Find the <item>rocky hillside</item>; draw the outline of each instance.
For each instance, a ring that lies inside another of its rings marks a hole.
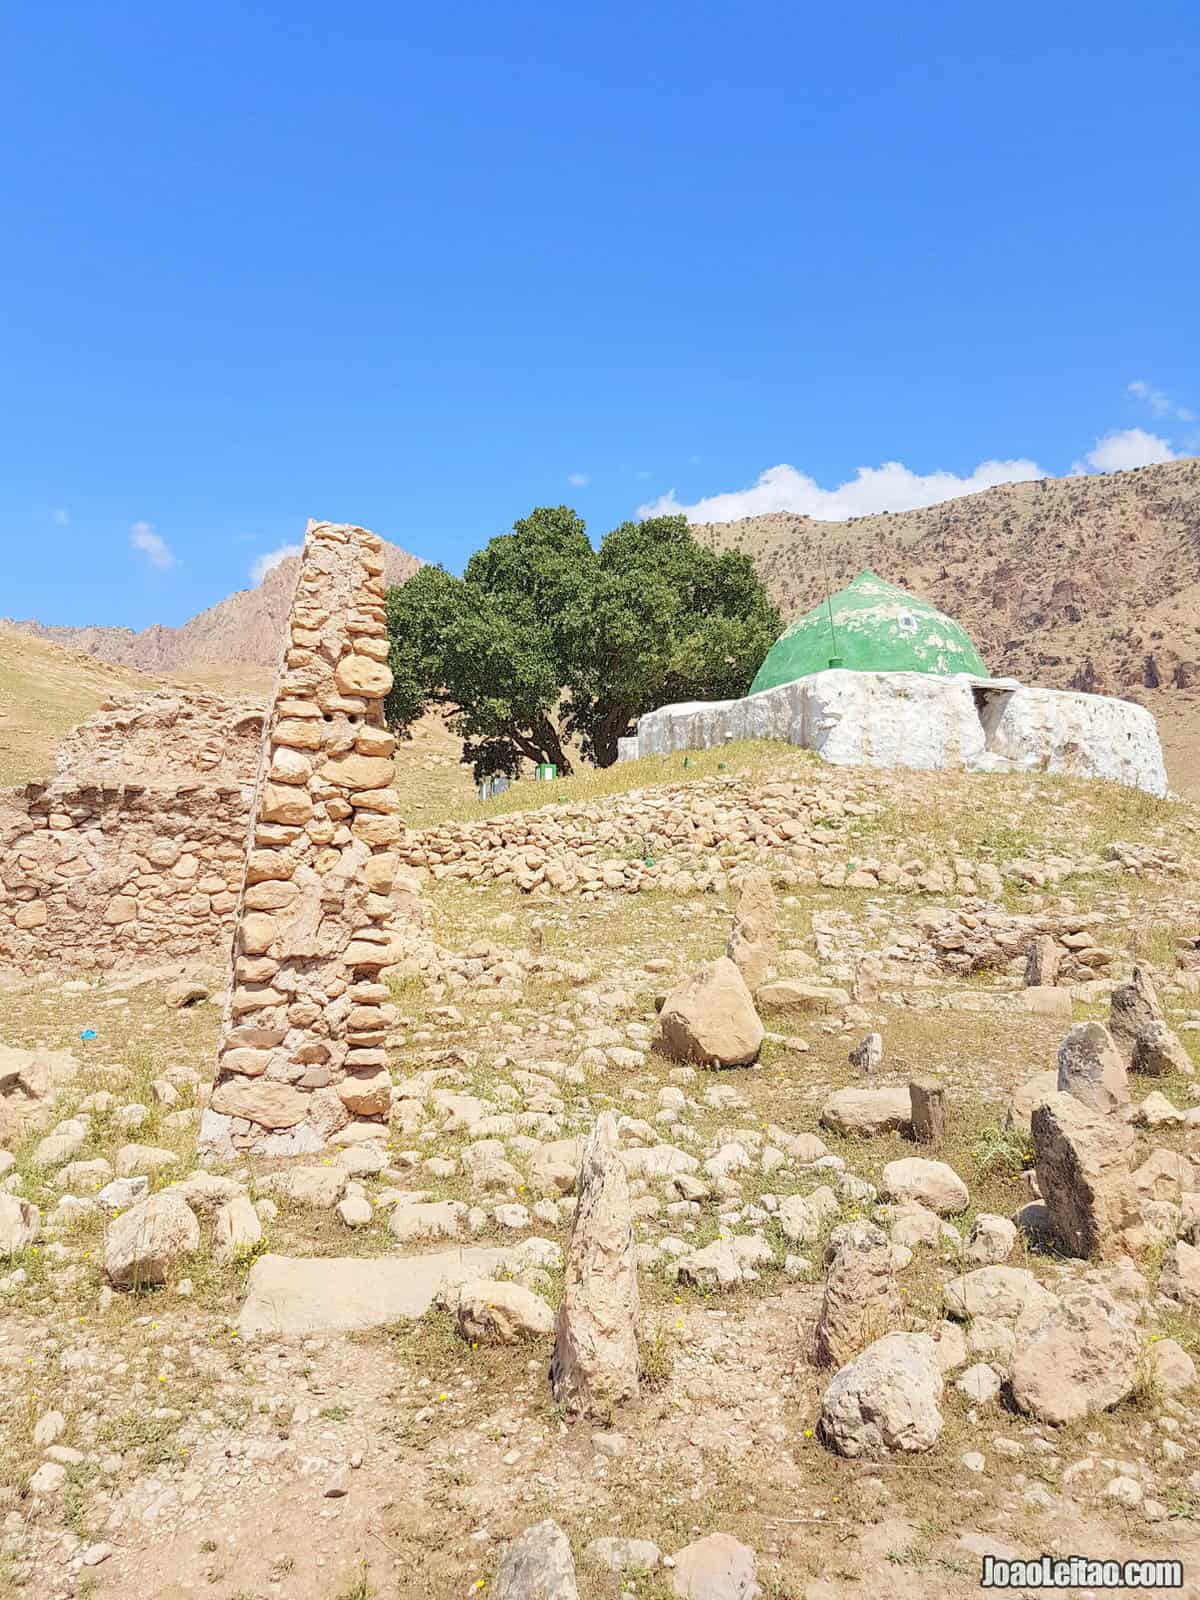
[[[238,591],[178,627],[153,626],[139,633],[126,628],[49,626],[36,621],[10,622],[4,624],[65,646],[78,653],[157,674],[236,666],[274,668],[296,580],[298,558],[289,558],[270,571],[256,588]],[[385,543],[385,576],[390,583],[403,583],[420,567],[422,561],[396,546]]]
[[[1008,484],[923,509],[826,523],[786,513],[696,527],[696,536],[717,549],[740,548],[752,556],[775,601],[789,619],[819,602],[828,584],[839,589],[865,567],[934,601],[968,627],[994,672],[1059,687],[1142,697],[1142,691],[1200,689],[1200,459],[1192,458],[1120,473]]]

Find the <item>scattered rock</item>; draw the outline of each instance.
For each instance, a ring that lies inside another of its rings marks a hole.
[[[1200,1310],[1200,1249],[1181,1240],[1171,1245],[1164,1257],[1158,1287],[1161,1293],[1187,1307],[1194,1310]]]
[[[1163,1021],[1148,1024],[1137,1036],[1132,1045],[1131,1069],[1135,1072],[1151,1076],[1161,1076],[1177,1072],[1186,1076],[1195,1075],[1195,1066],[1188,1051],[1179,1038]]]
[[[40,1235],[41,1221],[38,1207],[11,1194],[0,1192],[0,1255],[11,1257],[35,1242]]]
[[[679,1600],[758,1600],[763,1591],[756,1580],[756,1557],[752,1550],[726,1533],[714,1533],[687,1546],[675,1553],[669,1576],[671,1592]]]
[[[751,994],[738,968],[726,957],[721,957],[685,979],[667,996],[660,1014],[660,1043],[664,1054],[673,1059],[723,1067],[749,1065],[758,1059],[764,1034]]]
[[[550,1519],[527,1529],[509,1545],[501,1560],[490,1591],[492,1600],[578,1600],[575,1566],[568,1541],[559,1526]]]
[[[554,1312],[541,1296],[514,1282],[478,1278],[469,1280],[457,1288],[453,1297],[453,1308],[459,1332],[464,1339],[474,1343],[507,1345],[548,1336],[554,1329]]]
[[[969,1202],[969,1193],[966,1185],[950,1166],[941,1162],[915,1157],[910,1157],[886,1163],[882,1176],[884,1192],[898,1201],[915,1200],[940,1216],[947,1216],[963,1211]]]
[[[911,1117],[910,1090],[905,1086],[862,1088],[851,1086],[834,1092],[823,1104],[820,1117],[821,1125],[836,1133],[872,1137],[887,1132],[898,1131],[909,1125]]]
[[[115,1287],[138,1288],[164,1284],[180,1264],[199,1249],[200,1236],[199,1224],[193,1212],[177,1195],[167,1190],[144,1199],[110,1222],[105,1242],[104,1265],[109,1282]]]
[[[835,1374],[827,1388],[822,1403],[820,1427],[824,1441],[840,1455],[877,1461],[895,1453],[923,1452],[934,1446],[941,1432],[944,1420],[938,1408],[944,1381],[936,1359],[934,1342],[928,1335],[894,1333],[877,1340]]]
[[[1114,989],[1111,994],[1109,1028],[1112,1037],[1127,1057],[1131,1056],[1138,1036],[1155,1025],[1166,1020],[1153,982],[1147,970],[1139,965],[1134,967],[1131,981]]]
[[[1019,1410],[1055,1425],[1079,1420],[1090,1411],[1109,1408],[1130,1394],[1138,1372],[1139,1346],[1133,1320],[1099,1285],[1083,1285],[1066,1290],[1038,1327],[1018,1345],[1011,1372],[1012,1395]]]

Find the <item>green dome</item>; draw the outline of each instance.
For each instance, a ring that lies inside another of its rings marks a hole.
[[[865,570],[846,588],[789,625],[768,653],[751,686],[751,694],[783,685],[835,665],[858,671],[887,672],[907,671],[941,675],[964,673],[986,678],[990,673],[964,629],[927,602]]]

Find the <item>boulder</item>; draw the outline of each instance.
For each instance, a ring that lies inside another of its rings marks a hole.
[[[1194,1311],[1200,1311],[1200,1249],[1184,1241],[1180,1240],[1171,1245],[1164,1257],[1158,1287],[1161,1293]]]
[[[1069,1031],[1061,1044],[1058,1055],[1057,1091],[1071,1096],[1084,1105],[1098,1112],[1107,1113],[1128,1105],[1130,1099],[1125,1062],[1108,1030],[1099,1022],[1082,1023]]]
[[[468,1207],[462,1202],[456,1201],[399,1203],[393,1207],[389,1220],[389,1230],[396,1239],[406,1243],[429,1239],[458,1238],[461,1234]]]
[[[1167,1394],[1176,1394],[1185,1391],[1195,1383],[1197,1374],[1195,1363],[1185,1349],[1172,1338],[1154,1340],[1149,1347],[1148,1360],[1151,1379]]]
[[[823,1104],[820,1117],[821,1125],[834,1132],[869,1137],[902,1129],[911,1122],[911,1094],[907,1086],[894,1086],[863,1088],[851,1086],[834,1092]]]
[[[1109,1027],[1112,1036],[1127,1058],[1131,1056],[1137,1037],[1155,1024],[1164,1022],[1165,1018],[1154,984],[1147,970],[1140,965],[1134,967],[1131,982],[1118,986],[1111,992]]]
[[[1107,1409],[1126,1397],[1133,1389],[1138,1373],[1140,1349],[1133,1318],[1099,1285],[1086,1284],[1067,1289],[1035,1330],[1018,1342],[1011,1370],[1012,1397],[1020,1411],[1055,1425],[1076,1421],[1096,1410]]]
[[[578,1600],[575,1566],[569,1543],[561,1528],[550,1519],[527,1529],[510,1544],[502,1557],[490,1590],[491,1600]]]
[[[1113,1257],[1124,1254],[1139,1242],[1134,1232],[1140,1224],[1137,1196],[1128,1162],[1133,1135],[1119,1120],[1092,1110],[1067,1094],[1056,1094],[1033,1111],[1032,1128],[1038,1184],[1056,1237],[1067,1252],[1080,1257]]]
[[[839,1207],[838,1201],[832,1189],[824,1185],[806,1195],[794,1194],[781,1199],[776,1215],[783,1235],[792,1243],[811,1243],[818,1239],[826,1222],[837,1214]]]
[[[166,985],[162,992],[163,1003],[171,1009],[182,1009],[209,998],[210,990],[207,985],[194,979],[184,977],[174,980]]]
[[[764,1034],[751,994],[737,966],[724,956],[684,979],[666,998],[660,1016],[660,1046],[670,1059],[728,1067],[749,1064],[758,1059]]]
[[[947,1163],[915,1157],[909,1157],[887,1163],[883,1169],[882,1180],[884,1192],[897,1201],[917,1201],[940,1216],[946,1216],[963,1211],[969,1203],[969,1192],[965,1183]]]
[[[663,1555],[657,1545],[647,1540],[610,1536],[595,1539],[587,1546],[585,1554],[589,1559],[613,1572],[648,1573],[657,1570]]]
[[[228,1263],[253,1250],[262,1238],[261,1218],[247,1195],[238,1195],[226,1202],[216,1214],[213,1239],[214,1256],[222,1263]]]
[[[137,1203],[110,1223],[105,1240],[104,1265],[109,1280],[115,1287],[136,1288],[160,1285],[166,1282],[178,1267],[199,1248],[200,1230],[196,1216],[180,1197],[168,1190],[151,1196]]]
[[[439,1296],[445,1297],[448,1284],[492,1275],[518,1266],[511,1252],[495,1248],[467,1247],[414,1255],[289,1258],[270,1254],[259,1257],[251,1268],[238,1326],[240,1336],[296,1337],[382,1327],[401,1319],[414,1320],[424,1316]]]
[[[1055,1298],[1028,1270],[993,1264],[975,1269],[947,1282],[943,1291],[946,1307],[950,1315],[961,1320],[1011,1322],[1022,1328],[1033,1329],[1055,1304]]]
[[[1058,1076],[1057,1069],[1035,1075],[1014,1089],[1008,1105],[1005,1122],[1006,1128],[1030,1134],[1032,1112],[1034,1107],[1058,1092]]]
[[[976,1216],[968,1237],[965,1250],[966,1259],[976,1266],[987,1266],[1005,1263],[1011,1253],[1017,1239],[1017,1227],[1010,1219],[995,1214],[981,1213]]]
[[[741,881],[726,952],[727,957],[736,965],[750,991],[756,990],[766,979],[778,956],[777,908],[775,895],[768,873],[761,871],[750,871]]]
[[[768,1243],[758,1235],[741,1235],[734,1237],[717,1239],[705,1246],[681,1256],[673,1265],[676,1280],[695,1287],[725,1290],[733,1288],[744,1282],[757,1280],[759,1267],[773,1263],[774,1255]]]
[[[821,1438],[838,1454],[853,1459],[882,1460],[894,1454],[922,1452],[934,1446],[944,1423],[939,1407],[944,1383],[933,1340],[926,1334],[892,1333],[876,1341],[834,1375],[823,1397],[820,1422]]]
[[[754,1551],[729,1535],[717,1532],[694,1542],[675,1553],[669,1576],[670,1592],[679,1600],[759,1600],[762,1590],[756,1579],[756,1557]]]
[[[1188,1051],[1179,1038],[1163,1021],[1148,1023],[1132,1043],[1131,1070],[1145,1075],[1160,1076],[1178,1072],[1186,1076],[1195,1075],[1195,1065]]]
[[[40,1213],[38,1207],[12,1194],[0,1192],[0,1256],[13,1256],[35,1242],[41,1232]]]
[[[507,1345],[548,1336],[554,1328],[554,1312],[540,1295],[514,1282],[475,1277],[459,1286],[453,1298],[452,1307],[460,1335],[471,1343]]]
[[[825,1254],[826,1280],[822,1303],[814,1337],[814,1358],[819,1365],[842,1365],[900,1321],[904,1311],[896,1283],[890,1242],[882,1229],[873,1223],[861,1220],[839,1226],[832,1231]]]
[[[805,982],[797,979],[782,979],[763,986],[758,993],[758,1002],[762,1009],[795,1014],[826,1015],[842,1011],[851,1004],[851,997],[848,991],[839,987]]]
[[[634,1240],[626,1171],[619,1155],[616,1118],[608,1111],[600,1117],[583,1150],[578,1183],[578,1197],[565,1268],[564,1285],[557,1320],[551,1377],[555,1397],[570,1409],[588,1416],[606,1416],[615,1404],[638,1396],[640,1367],[637,1334],[640,1306]]]

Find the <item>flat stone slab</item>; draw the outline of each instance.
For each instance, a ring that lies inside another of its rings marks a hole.
[[[425,1315],[442,1284],[495,1275],[512,1252],[499,1248],[473,1247],[418,1255],[338,1258],[290,1258],[272,1254],[262,1256],[252,1265],[237,1328],[241,1336],[302,1336],[366,1329]]]

